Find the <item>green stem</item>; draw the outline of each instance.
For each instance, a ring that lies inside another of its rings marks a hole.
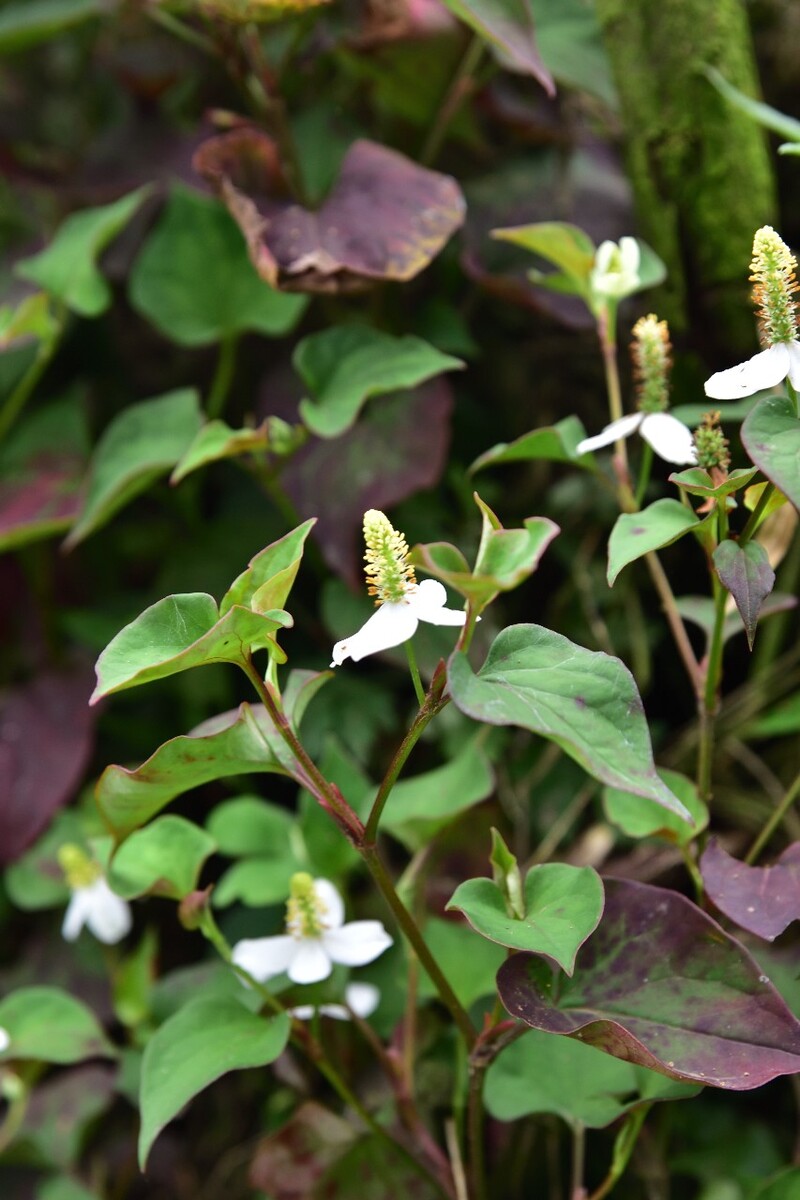
[[[645,1119],[651,1107],[649,1103],[630,1111],[615,1140],[611,1165],[605,1179],[591,1194],[587,1200],[604,1200],[622,1175],[629,1161]]]
[[[739,538],[739,545],[743,546],[754,536],[761,522],[762,516],[775,490],[775,485],[769,481],[763,489],[756,507],[750,515]]]
[[[395,783],[412,750],[427,726],[443,705],[440,703],[433,705],[424,695],[422,705],[409,730],[397,750],[381,782],[366,823],[364,837],[366,842],[374,842],[377,836],[379,822],[384,806]]]
[[[146,5],[144,11],[149,18],[177,38],[211,56],[218,56],[218,49],[211,40],[198,31],[182,22],[178,18],[161,8],[151,5]]]
[[[659,595],[664,613],[685,668],[698,699],[702,690],[702,673],[693,650],[683,621],[678,610],[676,600],[667,576],[655,552],[650,552],[644,558],[653,583]]]
[[[716,717],[719,707],[719,696],[723,656],[725,611],[728,594],[714,572],[712,578],[715,596],[714,621],[707,656],[700,719],[700,734],[698,755],[697,784],[701,797],[708,803],[712,798],[712,771]],[[725,498],[718,505],[718,543],[724,541],[729,531]]]
[[[461,59],[439,107],[424,143],[419,160],[422,165],[429,166],[434,162],[438,155],[449,127],[470,89],[471,80],[484,54],[484,40],[477,34],[473,34]]]
[[[585,1167],[585,1125],[580,1120],[575,1120],[572,1125],[572,1163],[570,1200],[583,1200],[585,1193],[583,1184]]]
[[[487,1065],[471,1063],[470,1067],[467,1109],[467,1142],[469,1151],[468,1170],[471,1200],[487,1200],[484,1146],[483,1095],[483,1086]]]
[[[622,401],[618,367],[615,328],[615,315],[609,307],[604,307],[599,316],[597,325],[603,361],[610,418],[612,423],[623,416]],[[615,444],[615,454],[621,467],[621,474],[627,482],[628,475],[627,449],[625,439],[618,439]]]
[[[5,1078],[0,1078],[0,1093],[8,1102],[8,1107],[3,1121],[0,1125],[0,1155],[4,1152],[14,1139],[23,1124],[31,1094],[31,1090],[18,1075],[8,1072]]]
[[[408,639],[404,644],[417,700],[421,709],[425,703],[426,694],[422,683],[416,658],[411,639]]]
[[[644,441],[644,445],[635,495],[636,508],[640,508],[646,494],[647,488],[649,484],[653,461],[653,451],[652,446],[648,443]]]
[[[303,783],[321,805],[331,813],[363,860],[402,931],[410,943],[469,1047],[474,1043],[476,1033],[469,1017],[434,958],[416,922],[399,897],[373,842],[365,841],[365,829],[357,815],[334,785],[327,781],[306,752],[279,706],[250,660],[240,664],[260,697],[278,732],[291,751],[301,769]]]
[[[753,844],[744,861],[750,866],[756,860],[776,829],[800,794],[800,771],[791,784],[770,818]]]
[[[60,343],[64,325],[63,320],[61,327],[50,337],[40,344],[35,357],[25,373],[6,399],[0,411],[0,442],[15,422],[27,403],[40,379],[53,357]]]
[[[221,340],[216,368],[206,404],[207,417],[213,419],[221,417],[235,373],[238,338],[235,334],[226,334]]]

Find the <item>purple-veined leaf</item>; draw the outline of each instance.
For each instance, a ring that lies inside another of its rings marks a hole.
[[[548,1033],[571,1036],[624,1059],[686,1081],[737,1090],[755,1089],[775,1077],[800,1071],[800,1024],[745,948],[686,898],[675,892],[628,880],[605,880],[606,904],[601,924],[579,953],[573,978],[555,977],[537,956],[514,954],[498,971],[498,990],[509,1013]]]

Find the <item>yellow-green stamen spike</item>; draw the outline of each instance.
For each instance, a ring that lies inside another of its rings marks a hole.
[[[314,887],[313,878],[307,873],[301,872],[293,875],[290,881],[290,896],[287,902],[286,926],[289,933],[296,938],[308,938],[319,937],[324,930],[324,909]]]
[[[789,342],[795,339],[798,333],[797,316],[797,303],[794,298],[798,285],[794,274],[797,264],[795,257],[772,227],[764,226],[755,233],[750,278],[754,285],[753,294],[762,340],[767,345]]]
[[[703,422],[695,431],[693,436],[698,465],[708,471],[715,468],[727,472],[730,466],[729,442],[719,425],[721,417],[720,410],[706,412],[703,418]]]
[[[103,875],[100,866],[90,858],[79,846],[72,843],[66,843],[59,848],[57,856],[68,886],[73,890],[88,887]]]
[[[631,348],[636,384],[638,410],[644,412],[661,412],[669,407],[669,373],[671,366],[671,346],[667,321],[660,321],[653,313],[639,319],[634,326]]]
[[[369,595],[376,596],[376,604],[387,602],[401,602],[416,581],[413,567],[408,563],[409,549],[404,536],[393,528],[386,515],[376,509],[365,512],[363,526],[366,546],[365,561],[365,572]]]

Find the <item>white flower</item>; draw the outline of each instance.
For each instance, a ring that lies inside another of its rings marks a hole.
[[[590,288],[596,295],[619,299],[636,291],[640,283],[639,271],[640,261],[640,251],[638,242],[634,237],[627,236],[621,238],[619,244],[609,240],[604,241],[597,249],[590,277]]]
[[[466,619],[465,611],[445,608],[446,594],[444,586],[436,580],[428,579],[418,584],[409,583],[402,601],[384,601],[358,632],[334,644],[331,666],[340,665],[347,657],[357,662],[368,655],[398,646],[413,636],[420,621],[443,626],[463,626]]]
[[[344,905],[341,897],[332,883],[324,879],[313,880],[305,872],[293,876],[287,910],[287,934],[257,939],[244,939],[233,947],[232,961],[261,983],[285,971],[294,983],[305,984],[321,981],[330,976],[333,962],[356,967],[371,962],[392,945],[392,939],[378,920],[363,920],[344,924]]]
[[[132,924],[131,910],[128,903],[113,892],[102,875],[88,885],[74,888],[62,925],[62,936],[69,941],[75,941],[85,924],[98,940],[106,944],[114,944],[129,934]]]
[[[316,1010],[322,1015],[335,1019],[342,1020],[351,1020],[351,1013],[363,1018],[370,1016],[377,1008],[380,998],[379,989],[373,985],[365,982],[351,982],[345,988],[345,1004],[328,1003],[317,1006],[309,1004],[296,1006],[288,1010],[290,1015],[300,1020],[311,1020]]]
[[[0,1027],[0,1053],[2,1053],[9,1048],[11,1040],[9,1035],[6,1029]],[[351,1003],[351,1007],[353,1007],[354,1011],[359,1011],[354,1007]],[[361,986],[370,986],[368,985],[358,985]]]
[[[711,398],[725,400],[737,399],[774,387],[788,377],[794,389],[800,391],[800,342],[792,340],[787,342],[777,342],[746,361],[726,370],[715,373],[705,382],[705,394]]]
[[[637,431],[662,459],[676,465],[695,464],[697,460],[691,431],[677,418],[666,412],[637,412],[618,419],[604,428],[600,434],[582,440],[576,447],[576,454],[582,454],[610,444]]]

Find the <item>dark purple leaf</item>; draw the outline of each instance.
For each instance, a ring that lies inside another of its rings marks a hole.
[[[775,582],[775,573],[770,566],[766,550],[758,542],[750,541],[743,546],[731,540],[725,540],[718,545],[713,555],[714,565],[718,576],[723,585],[733,596],[744,624],[749,646],[752,650],[760,610],[763,602],[772,590]]]
[[[86,464],[77,456],[61,454],[57,452],[41,455],[27,464],[24,478],[0,485],[0,550],[6,550],[65,530],[73,523],[81,506],[79,493]]]
[[[441,476],[449,443],[452,390],[441,376],[411,391],[373,400],[355,427],[333,441],[316,440],[295,456],[283,476],[284,484],[300,515],[319,515],[315,532],[327,564],[355,587],[361,578],[361,530],[364,512],[370,508],[387,509],[420,490],[434,486]]]
[[[252,1187],[268,1192],[276,1200],[307,1200],[328,1166],[334,1162],[355,1139],[356,1133],[350,1124],[313,1100],[301,1106],[284,1126],[260,1142],[251,1163],[249,1181]]]
[[[753,1089],[780,1075],[800,1072],[800,1024],[747,951],[690,901],[675,892],[632,881],[606,880],[606,908],[598,929],[579,953],[573,978],[553,975],[541,958],[531,954],[514,954],[499,970],[497,980],[501,999],[511,1014],[542,1031],[575,1037],[619,1057],[679,1079],[737,1090]]]
[[[70,670],[45,672],[24,685],[6,692],[0,704],[0,863],[10,863],[20,856],[46,826],[54,813],[70,799],[80,780],[91,750],[94,716],[88,705],[93,679],[91,667],[82,665]]]
[[[732,857],[713,839],[709,843],[700,861],[700,869],[708,896],[720,911],[744,929],[770,941],[779,935],[791,922],[800,918],[800,841],[789,846],[771,867],[753,867]]]
[[[363,139],[349,146],[333,189],[317,211],[308,210],[288,197],[273,141],[253,128],[241,127],[211,139],[202,145],[194,158],[197,171],[214,184],[245,237],[253,264],[268,284],[287,290],[307,292],[336,292],[358,290],[376,280],[409,280],[429,264],[464,220],[465,204],[459,186],[453,178],[419,166],[395,151]]]

